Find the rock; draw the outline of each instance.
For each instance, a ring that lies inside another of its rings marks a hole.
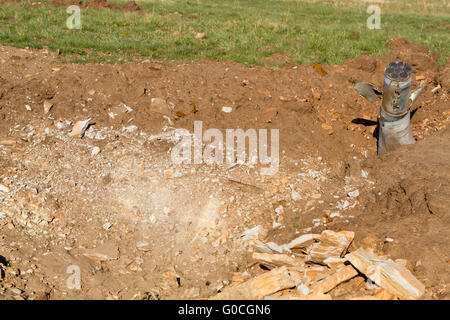
[[[281,246],[273,242],[264,243],[264,242],[258,240],[254,240],[253,243],[256,249],[266,253],[273,253],[277,252],[278,253],[288,252]]]
[[[102,261],[117,260],[119,257],[119,249],[117,245],[111,243],[107,243],[100,246],[96,248],[84,250],[86,251],[82,254],[85,256],[93,260]]]
[[[163,115],[170,116],[168,117],[172,116],[172,109],[168,103],[166,103],[166,101],[160,98],[152,98],[151,100],[150,111],[158,113]]]
[[[332,300],[332,298],[329,294],[317,293],[313,293],[305,295],[300,293],[298,294],[288,294],[280,296],[268,296],[263,299],[266,300]]]
[[[303,199],[301,195],[297,192],[294,190],[292,190],[291,197],[291,198],[293,201],[297,201]]]
[[[389,259],[387,260],[381,258],[374,253],[365,251],[363,248],[361,248],[345,256],[346,259],[357,269],[372,281],[392,294],[402,299],[418,299],[425,294],[425,286],[413,276],[411,272],[403,266]]]
[[[276,116],[278,113],[278,108],[274,107],[272,107],[264,110],[260,115],[258,121],[261,123],[271,122]]]
[[[254,240],[258,240],[260,235],[263,231],[263,227],[260,225],[250,229],[245,230],[242,234],[239,235],[239,238],[244,241]]]
[[[276,268],[266,273],[260,275],[235,286],[225,288],[224,291],[211,298],[214,300],[245,300],[262,299],[266,296],[269,296],[279,291],[286,289],[295,287],[296,283],[290,274],[290,270],[285,266]]]
[[[354,88],[360,95],[366,98],[369,102],[373,102],[378,100],[381,99],[382,92],[374,85],[370,83],[361,82],[363,83],[358,83]]]
[[[45,100],[43,106],[44,110],[44,114],[48,114],[48,113],[53,106],[53,104],[47,100]]]
[[[25,105],[26,110],[28,111],[32,111],[32,110],[31,106],[27,105]]]
[[[83,137],[86,130],[90,123],[91,118],[89,118],[89,119],[81,121],[76,122],[72,129],[71,133],[70,134],[71,137],[78,137],[82,138]]]
[[[289,266],[304,266],[304,262],[301,259],[292,257],[284,254],[276,254],[262,253],[254,252],[252,256],[254,260],[263,265],[272,268],[275,266],[284,266],[282,265]]]
[[[287,244],[283,245],[283,247],[289,249],[289,250],[294,249],[298,249],[305,248],[309,246],[315,242],[315,241],[320,239],[320,235],[316,234],[306,234],[296,238]]]
[[[233,109],[232,108],[232,107],[223,106],[222,108],[222,112],[227,113],[231,113]]]
[[[142,251],[145,252],[150,251],[151,249],[151,248],[148,242],[146,241],[141,241],[136,244],[137,249]]]
[[[11,146],[16,145],[17,141],[10,139],[2,139],[4,140],[0,140],[0,145],[7,146]]]
[[[108,116],[112,119],[113,119],[118,116],[123,115],[132,111],[134,110],[123,103],[121,103],[109,109],[109,111]]]
[[[344,267],[344,262],[347,260],[344,258],[339,258],[332,257],[328,258],[323,261],[329,268],[333,270],[337,270],[339,268]]]
[[[354,236],[354,232],[346,231],[335,232],[330,230],[326,230],[321,233],[320,238],[320,242],[312,245],[307,249],[308,255],[308,260],[314,262],[323,263],[325,259],[332,257],[337,258],[342,257],[346,252],[350,244],[353,240]]]
[[[5,186],[7,185],[1,184],[0,185],[0,192],[7,193],[11,192],[10,191],[9,187]]]
[[[327,278],[317,283],[313,288],[313,292],[320,293],[327,293],[336,287],[340,284],[349,280],[358,275],[358,273],[353,266],[346,266]]]
[[[124,127],[123,126],[122,131],[130,133],[136,132],[138,129],[139,128],[135,125],[131,125],[129,126]]]
[[[423,75],[417,75],[416,77],[416,81],[419,81],[424,80],[427,78]]]
[[[91,152],[91,156],[95,156],[100,153],[101,150],[100,149],[98,146],[96,146],[92,148]]]
[[[9,289],[13,294],[18,295],[22,294],[23,292],[24,291],[18,288],[13,287]]]
[[[321,96],[321,95],[318,88],[312,88],[311,90],[312,94],[315,99],[320,100]]]
[[[112,227],[113,224],[109,222],[107,222],[103,224],[103,229],[108,230]]]
[[[197,39],[204,39],[206,37],[206,33],[204,32],[200,33],[197,33],[195,37]]]

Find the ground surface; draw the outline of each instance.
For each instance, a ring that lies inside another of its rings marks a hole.
[[[366,53],[376,56],[386,55],[391,50],[383,45],[390,39],[403,37],[412,42],[427,46],[431,51],[440,53],[439,61],[442,66],[450,52],[449,35],[450,3],[445,0],[392,0],[366,1],[344,0],[337,1],[325,0],[251,0],[223,0],[219,1],[203,0],[149,0],[117,4],[104,0],[79,1],[75,0],[36,1],[26,0],[0,0],[0,42],[19,47],[42,48],[46,47],[53,51],[59,51],[63,59],[79,62],[116,62],[148,59],[183,60],[198,60],[202,58],[222,61],[231,60],[249,65],[283,66],[287,62],[298,64],[307,62],[316,63],[340,64],[346,59],[356,57]],[[70,4],[80,5],[81,30],[67,28],[66,23],[70,15],[66,10]],[[368,5],[377,4],[380,9],[380,29],[369,29],[366,22],[372,14],[367,12]]]
[[[326,229],[356,231],[355,246],[368,245],[393,258],[407,259],[413,272],[427,287],[426,298],[448,299],[450,239],[448,233],[450,200],[449,64],[440,68],[435,55],[430,55],[427,48],[398,39],[387,43],[393,49],[388,55],[377,58],[366,55],[345,61],[342,65],[287,65],[280,69],[261,67],[250,68],[234,62],[216,62],[205,60],[177,65],[146,61],[117,65],[60,63],[54,52],[0,46],[0,183],[0,250],[2,269],[0,292],[2,299],[51,299],[66,298],[131,299],[204,298],[212,295],[229,283],[236,273],[245,277],[261,271],[251,266],[250,251],[239,235],[247,229],[261,225],[265,231],[260,237],[281,243],[303,233],[318,232]],[[280,169],[276,175],[262,176],[259,165],[173,165],[169,152],[176,142],[175,128],[185,128],[192,132],[194,120],[203,121],[203,128],[280,129]],[[428,87],[416,103],[412,124],[417,144],[377,158],[373,124],[379,102],[369,103],[353,89],[355,81],[369,81],[381,88],[384,65],[397,58],[411,63],[414,75],[413,88],[423,81]],[[69,290],[67,268],[73,265],[81,268],[82,290]],[[74,123],[90,118],[92,123],[83,138],[69,136]],[[349,292],[332,292],[335,298],[346,298]],[[162,100],[157,113],[151,102],[156,98]],[[46,115],[43,106],[46,100],[53,106]],[[222,106],[232,107],[232,113],[223,113]],[[100,153],[92,155],[93,147],[100,147]]]

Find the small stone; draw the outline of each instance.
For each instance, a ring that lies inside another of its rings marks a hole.
[[[97,248],[87,249],[84,253],[85,256],[93,260],[104,261],[113,260],[117,260],[119,257],[119,248],[114,244],[108,243],[110,244],[105,244],[98,247]]]
[[[166,103],[166,101],[160,98],[152,98],[151,100],[150,111],[165,115],[170,117],[171,115],[172,117],[172,109],[168,103]]]
[[[32,111],[32,110],[31,106],[27,105],[25,105],[26,110],[28,111]]]
[[[91,155],[94,156],[95,156],[100,153],[101,150],[100,149],[98,146],[97,146],[93,147],[93,148],[91,152]]]
[[[50,102],[46,100],[45,99],[43,106],[44,110],[44,114],[47,114],[53,106],[54,105]]]
[[[138,130],[138,127],[135,125],[129,125],[131,126],[123,127],[122,130],[123,131],[131,133],[134,132]]]
[[[76,122],[72,129],[71,133],[70,134],[71,137],[78,137],[82,138],[83,137],[86,130],[90,123],[91,118],[89,118],[89,119],[81,121]]]
[[[291,197],[293,201],[297,201],[302,199],[302,197],[299,193],[294,190],[292,190]]]
[[[416,81],[426,80],[424,79],[427,78],[423,75],[417,75],[416,77]]]
[[[348,193],[348,195],[349,197],[354,198],[358,197],[359,195],[359,190],[355,190]]]
[[[231,113],[233,109],[232,108],[232,107],[223,106],[222,108],[222,112],[227,113]]]
[[[204,32],[200,33],[197,33],[195,37],[197,39],[204,39],[206,37],[206,33]]]
[[[258,121],[261,123],[265,123],[270,122],[275,118],[278,113],[278,108],[274,107],[273,107],[265,109],[260,115]]]
[[[5,186],[7,185],[1,184],[0,185],[0,191],[5,193],[9,193],[10,191],[9,187]]]
[[[111,228],[113,224],[109,222],[105,222],[107,223],[103,224],[103,228],[106,230],[110,229]]]
[[[136,244],[137,249],[142,251],[146,252],[151,250],[149,243],[146,241],[141,241]]]
[[[367,171],[363,170],[361,170],[361,177],[363,178],[367,178],[368,176],[368,175]]]
[[[22,290],[18,288],[13,287],[13,288],[8,289],[12,292],[12,293],[16,295],[21,295],[19,294],[23,293],[23,290]]]

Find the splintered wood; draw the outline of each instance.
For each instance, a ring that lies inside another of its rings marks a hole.
[[[367,251],[361,248],[348,254],[348,249],[354,238],[354,232],[346,231],[335,232],[330,230],[326,230],[319,234],[307,234],[297,237],[287,244],[279,245],[273,242],[265,243],[258,239],[253,242],[255,250],[252,257],[255,262],[251,265],[259,265],[271,271],[266,272],[246,281],[235,281],[212,299],[246,300],[251,299],[280,300],[331,300],[335,295],[342,299],[363,300],[420,299],[425,293],[425,286],[406,269],[406,261],[400,264]],[[339,286],[343,287],[345,292],[351,292],[345,298],[337,293]],[[351,287],[352,283],[357,284],[357,288]],[[366,279],[368,283],[364,286]]]

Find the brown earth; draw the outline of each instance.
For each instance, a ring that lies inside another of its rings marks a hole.
[[[240,235],[247,229],[262,225],[260,237],[280,243],[304,233],[318,233],[326,229],[356,231],[355,247],[371,247],[393,258],[408,259],[415,274],[428,288],[425,298],[448,299],[450,240],[448,236],[450,186],[449,149],[449,64],[440,71],[436,56],[430,55],[427,48],[398,39],[388,42],[393,52],[383,57],[360,56],[339,66],[305,64],[275,69],[261,67],[249,68],[233,62],[201,61],[176,65],[151,60],[117,65],[95,64],[61,64],[51,52],[0,47],[0,182],[4,187],[0,194],[0,255],[4,258],[0,293],[3,298],[47,299],[72,298],[144,299],[209,297],[228,284],[236,273],[245,277],[261,271],[251,266],[251,249]],[[170,151],[178,140],[174,128],[184,128],[192,132],[194,121],[203,121],[203,129],[280,129],[280,168],[276,175],[262,176],[259,165],[176,165],[171,162]],[[366,81],[382,87],[384,65],[399,58],[411,64],[414,76],[413,87],[423,82],[428,86],[414,106],[413,133],[418,143],[380,157],[376,156],[375,120],[379,102],[368,102],[353,90],[356,81]],[[72,265],[81,267],[82,290],[69,290],[67,268]],[[90,118],[91,124],[83,138],[68,136],[74,123]],[[45,100],[53,107],[45,115],[43,106]],[[231,113],[222,112],[224,106],[233,108]],[[93,147],[100,147],[100,153],[92,155]],[[94,257],[96,253],[105,253],[103,258]]]

